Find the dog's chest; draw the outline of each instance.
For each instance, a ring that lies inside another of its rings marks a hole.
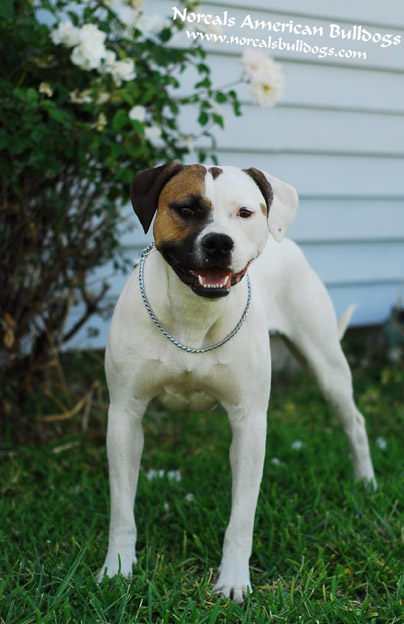
[[[213,370],[202,365],[191,367],[183,366],[173,363],[169,365],[160,361],[161,362],[154,362],[152,369],[144,372],[149,380],[153,379],[153,388],[152,393],[159,402],[169,409],[177,411],[191,411],[196,412],[209,410],[217,404],[220,400],[218,396],[217,387],[215,381],[216,376],[213,374]]]
[[[156,398],[168,409],[183,411],[206,411],[212,408],[218,403],[218,399],[214,395],[213,390],[210,386],[209,380],[203,375],[195,374],[195,371],[189,370],[185,370],[174,375],[164,381],[160,391]]]

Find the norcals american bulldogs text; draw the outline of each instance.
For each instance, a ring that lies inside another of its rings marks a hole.
[[[210,13],[190,12],[186,8],[180,9],[172,6],[174,20],[178,19],[189,24],[201,24],[232,28],[236,26],[241,29],[245,28],[256,31],[269,31],[277,33],[293,34],[303,36],[326,36],[335,39],[376,43],[383,47],[401,44],[401,35],[397,34],[383,33],[368,30],[360,25],[348,26],[343,27],[337,24],[328,24],[328,26],[303,24],[290,20],[286,22],[257,19],[253,19],[249,13],[238,23],[235,16],[230,16],[227,10],[215,15]]]

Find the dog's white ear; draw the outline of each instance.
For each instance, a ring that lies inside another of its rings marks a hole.
[[[276,241],[280,242],[283,238],[287,229],[291,224],[295,216],[298,204],[298,197],[294,188],[271,175],[266,172],[253,168],[243,170],[255,181],[265,199],[268,217],[268,225],[270,232]]]
[[[276,241],[279,242],[283,239],[287,229],[292,223],[295,217],[298,204],[298,196],[296,190],[291,186],[274,177],[266,172],[263,172],[265,176],[272,188],[273,194],[273,198],[268,215],[268,224],[270,232]]]

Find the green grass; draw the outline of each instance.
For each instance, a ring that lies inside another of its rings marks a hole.
[[[335,419],[311,380],[303,373],[291,380],[275,380],[270,405],[266,466],[257,511],[251,567],[254,591],[241,606],[210,593],[221,552],[221,544],[230,509],[229,428],[225,413],[176,415],[152,405],[145,420],[146,442],[136,504],[139,560],[132,583],[118,577],[98,585],[94,577],[106,554],[109,498],[104,437],[106,393],[102,386],[96,388],[82,408],[70,420],[41,424],[48,429],[48,441],[39,447],[31,443],[6,448],[1,466],[0,539],[0,620],[1,624],[134,623],[314,623],[404,623],[404,541],[403,364],[379,364],[363,368],[354,363],[356,392],[359,406],[366,417],[379,488],[375,494],[352,482],[352,471],[347,446]],[[87,392],[95,375],[102,379],[98,360],[90,358],[83,373],[79,357],[70,364],[75,379],[68,381],[73,393],[71,398],[60,392],[58,404],[70,409],[83,389]],[[146,474],[151,470],[180,470],[181,481],[170,480],[165,476],[150,481]],[[380,436],[387,442],[385,451],[375,443]],[[53,411],[43,403],[36,410]],[[302,444],[300,450],[291,446],[298,439]]]

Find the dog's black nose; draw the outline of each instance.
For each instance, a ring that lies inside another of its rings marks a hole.
[[[224,234],[214,233],[210,233],[205,236],[202,240],[202,246],[206,254],[211,258],[220,258],[228,255],[234,246],[234,242],[228,235]]]

